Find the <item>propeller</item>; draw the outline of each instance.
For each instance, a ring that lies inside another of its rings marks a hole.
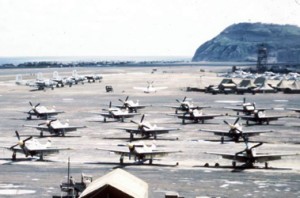
[[[244,96],[243,101],[243,103],[246,103],[246,98]]]
[[[50,126],[52,122],[57,121],[57,119],[53,119],[51,120],[47,120],[46,122],[38,124],[38,126],[45,125],[47,125],[49,127]]]
[[[181,101],[178,99],[175,100],[179,103],[185,102],[187,97],[185,96],[183,100]]]
[[[23,140],[21,140],[19,135],[18,131],[15,131],[16,135],[18,139],[18,143],[10,147],[12,149],[17,146],[21,146],[20,147],[23,151],[27,158],[28,154],[29,156],[29,152],[27,148],[28,147],[25,147],[26,140],[27,141],[33,138],[32,137],[32,136],[29,137]]]
[[[29,110],[28,114],[31,110],[35,111],[36,107],[37,107],[41,104],[39,102],[38,104],[34,106],[30,100],[29,103],[32,108],[33,109]]]
[[[232,130],[236,130],[240,132],[241,133],[243,132],[241,130],[237,128],[236,124],[237,124],[239,120],[239,116],[235,121],[234,124],[232,124],[228,123],[225,119],[223,122],[228,125],[229,125],[230,129]]]
[[[127,96],[125,100],[125,101],[121,99],[118,100],[121,102],[122,102],[124,107],[128,107],[129,106],[127,102],[127,101],[129,98],[129,96]]]
[[[151,128],[143,124],[143,119],[144,121],[145,114],[143,114],[142,119],[141,117],[140,123],[136,122],[132,120],[129,122],[131,122],[138,125],[138,128],[140,128],[144,127],[149,129]]]
[[[110,109],[112,106],[112,102],[110,100],[109,107]]]

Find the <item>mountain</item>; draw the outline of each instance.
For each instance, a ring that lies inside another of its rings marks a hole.
[[[241,23],[237,24],[234,24],[228,27],[217,36],[201,45],[196,51],[193,57],[192,61],[257,61],[257,53],[258,47],[263,43],[267,49],[268,53],[268,62],[287,62],[300,63],[300,27],[293,25],[280,25],[274,24],[252,23]]]

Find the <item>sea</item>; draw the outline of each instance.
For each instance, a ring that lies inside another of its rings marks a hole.
[[[103,61],[114,62],[128,62],[126,61],[135,62],[143,62],[141,61],[149,62],[154,61],[181,62],[190,62],[192,58],[193,57],[181,56],[46,56],[42,57],[0,57],[0,65],[7,64],[12,64],[16,65],[21,63],[32,62],[55,62],[66,63],[87,62],[99,62]]]

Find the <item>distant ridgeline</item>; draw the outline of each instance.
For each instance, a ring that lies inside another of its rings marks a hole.
[[[268,62],[285,62],[300,63],[300,28],[293,25],[281,25],[257,23],[238,23],[240,24],[235,24],[228,27],[217,36],[211,40],[206,42],[199,47],[193,57],[192,61],[257,61],[257,51],[259,45],[264,44],[268,51]]]

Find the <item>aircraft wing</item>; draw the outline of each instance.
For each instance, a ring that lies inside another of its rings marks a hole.
[[[281,159],[282,156],[289,156],[300,155],[297,153],[293,153],[295,154],[258,154],[255,156],[254,157],[257,162],[261,162],[272,161]]]
[[[41,126],[35,125],[23,125],[24,127],[28,127],[35,128],[39,130],[48,130],[48,127],[44,125],[39,125]]]
[[[259,130],[255,131],[245,131],[241,132],[244,134],[242,135],[250,136],[254,136],[258,135],[262,133],[270,133],[274,131],[271,130]]]
[[[145,155],[146,157],[150,156],[152,157],[163,156],[167,155],[171,153],[175,153],[180,152],[182,151],[157,151],[159,150],[145,151],[142,147],[141,149],[137,148],[136,149],[137,154],[141,155]]]
[[[132,117],[136,115],[140,115],[140,113],[127,113],[125,114],[114,114],[114,117],[124,118],[128,118]]]
[[[300,109],[298,108],[299,109],[295,108],[286,108],[289,110],[294,111],[298,113],[300,113]]]
[[[130,153],[129,149],[127,147],[125,148],[115,149],[111,149],[97,148],[97,150],[108,151],[109,152],[113,152],[120,155],[128,156]]]
[[[203,114],[205,115],[195,115],[194,117],[198,119],[211,119],[215,117],[224,116],[220,114],[205,114],[207,115]]]
[[[66,132],[69,131],[74,131],[81,128],[86,128],[86,126],[61,126],[59,127],[55,127],[55,129],[61,130],[65,130]]]
[[[226,109],[230,109],[234,111],[244,111],[243,108],[233,107],[223,107]]]
[[[224,136],[225,136],[229,134],[228,129],[227,131],[219,130],[213,130],[205,129],[201,129],[199,130],[205,132],[214,133],[215,135]]]
[[[104,117],[111,117],[111,115],[112,114],[108,113],[102,112],[104,113],[96,113]]]
[[[247,157],[239,155],[236,156],[235,154],[221,153],[209,152],[205,152],[205,154],[209,154],[216,155],[220,156],[225,159],[234,160],[242,162],[245,162],[247,159]]]

